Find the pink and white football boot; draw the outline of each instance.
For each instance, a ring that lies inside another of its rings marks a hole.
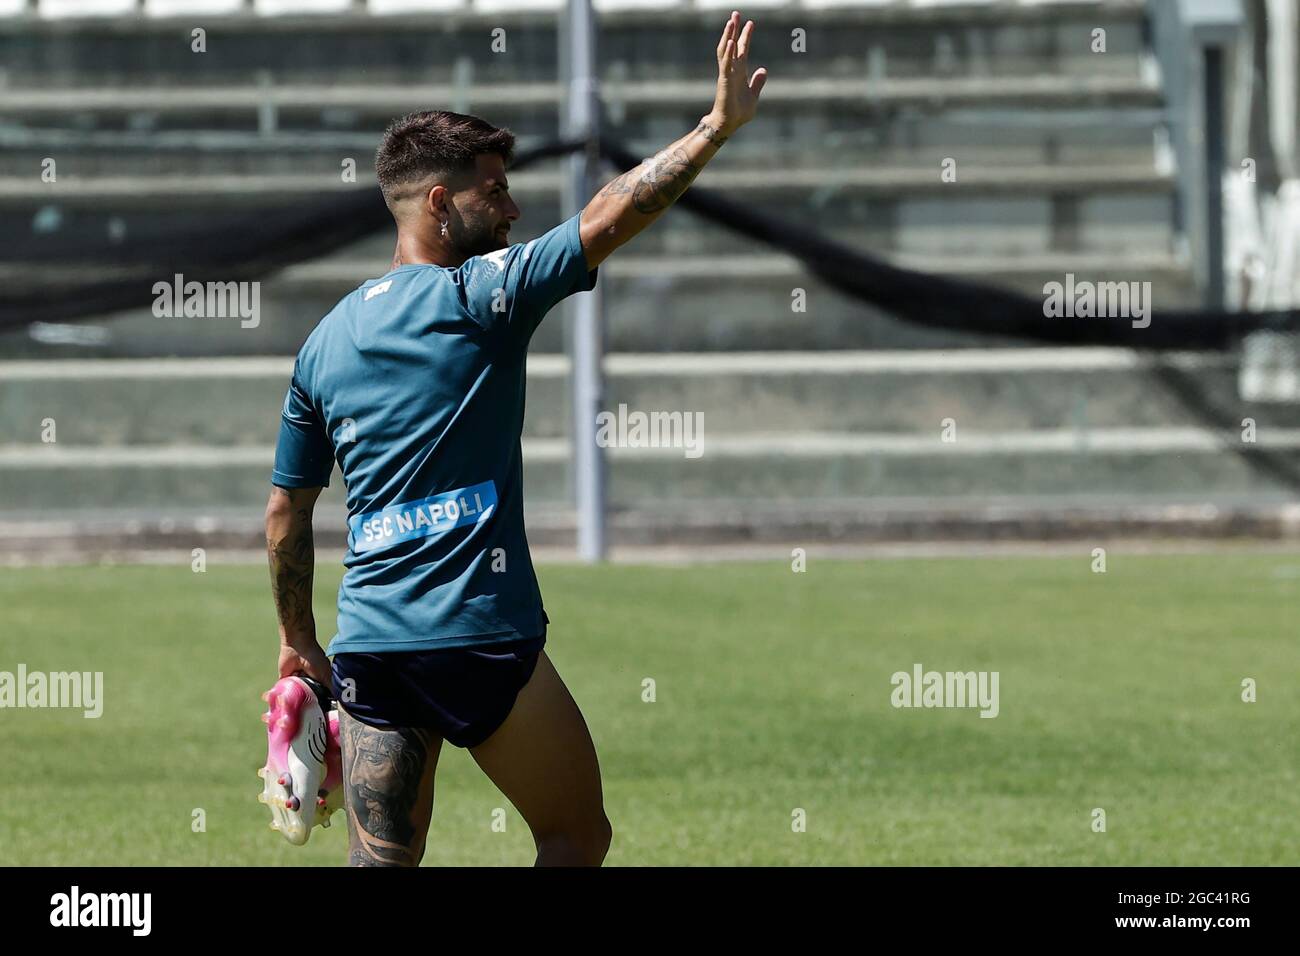
[[[313,826],[329,827],[331,814],[342,806],[343,798],[338,711],[330,707],[330,698],[324,687],[312,679],[293,676],[280,679],[262,698],[269,703],[269,710],[261,716],[268,733],[268,754],[266,766],[257,771],[265,786],[257,800],[270,806],[273,817],[271,828],[280,831],[292,845],[306,844]]]

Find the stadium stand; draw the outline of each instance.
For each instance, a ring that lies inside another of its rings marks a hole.
[[[1300,440],[1277,410],[1238,401],[1236,356],[1223,352],[1150,356],[1119,348],[1043,349],[1013,339],[918,326],[839,294],[798,262],[677,209],[604,266],[608,407],[703,411],[705,457],[615,449],[609,454],[615,542],[1078,534],[1094,528],[1182,533],[1278,532],[1289,526],[1290,479],[1225,450],[1226,436],[1168,385],[1171,371],[1192,377],[1216,405],[1270,424],[1258,447],[1289,456]],[[772,73],[760,117],[713,162],[698,184],[912,269],[971,278],[1040,296],[1048,280],[1149,281],[1162,308],[1194,305],[1200,295],[1179,213],[1165,89],[1140,0],[750,2],[765,35],[754,57]],[[535,146],[555,138],[561,105],[554,0],[206,2],[201,24],[175,0],[17,3],[0,12],[0,209],[26,236],[0,263],[5,282],[57,283],[62,272],[96,266],[32,257],[37,244],[203,230],[259,208],[374,187],[370,159],[384,121],[409,109],[438,107],[478,113]],[[392,239],[382,232],[265,280],[261,322],[156,318],[145,308],[103,320],[40,324],[0,336],[0,475],[12,549],[102,529],[106,540],[254,542],[290,356],[320,316],[360,281],[387,271]],[[642,156],[687,130],[711,99],[709,31],[729,3],[600,1],[600,64],[608,130]],[[532,537],[545,544],[571,541],[563,323],[551,317],[534,340],[525,453]],[[550,159],[512,176],[525,240],[561,219],[562,165]],[[58,158],[57,183],[33,174],[47,157]],[[491,52],[495,27],[505,27],[509,56]],[[43,420],[58,421],[58,443],[40,443]],[[193,27],[203,27],[206,53],[192,51]],[[806,291],[806,311],[791,311],[792,290]],[[949,419],[958,440],[940,438]],[[339,176],[354,161],[355,183]]]

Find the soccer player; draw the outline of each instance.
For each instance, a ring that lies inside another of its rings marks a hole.
[[[747,66],[753,23],[732,12],[716,49],[718,75],[714,105],[693,130],[607,185],[581,212],[527,244],[508,244],[508,232],[521,213],[509,193],[505,169],[513,158],[514,136],[475,117],[442,111],[412,113],[389,126],[376,155],[378,181],[398,229],[392,270],[345,296],[313,330],[298,354],[283,411],[265,526],[280,636],[279,676],[306,674],[332,687],[340,703],[344,795],[351,865],[413,866],[421,862],[431,816],[436,763],[444,740],[468,752],[526,820],[537,846],[537,865],[600,865],[611,842],[595,748],[582,715],[543,649],[548,621],[530,558],[523,522],[521,445],[527,345],[537,325],[559,300],[594,287],[598,265],[671,206],[728,138],[754,116],[767,71]],[[337,634],[324,651],[318,643],[312,609],[313,507],[337,460],[346,488],[350,536],[338,601]]]

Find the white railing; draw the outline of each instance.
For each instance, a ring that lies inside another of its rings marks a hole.
[[[560,11],[566,0],[0,0],[0,18],[21,17],[48,19],[123,17],[165,18],[191,16],[301,16],[351,14],[385,15],[460,12],[494,13],[499,12]],[[1057,4],[1111,6],[1138,6],[1141,0],[955,0],[746,0],[743,6],[746,13],[789,6],[810,9],[849,8],[881,8],[988,7],[992,5],[1047,7]],[[593,0],[596,11],[622,11],[644,9],[725,11],[733,8],[736,0]]]

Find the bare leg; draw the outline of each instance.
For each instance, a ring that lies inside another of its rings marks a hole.
[[[442,742],[441,736],[421,729],[379,729],[358,721],[343,710],[339,713],[345,807],[349,830],[349,865],[354,866],[417,866],[422,858],[432,810],[435,771]]]
[[[600,865],[607,852],[613,832],[604,812],[599,768],[594,746],[582,714],[543,650],[532,677],[519,695],[507,720],[482,744],[469,750],[471,755],[498,788],[520,812],[531,829],[538,851],[536,865]]]

